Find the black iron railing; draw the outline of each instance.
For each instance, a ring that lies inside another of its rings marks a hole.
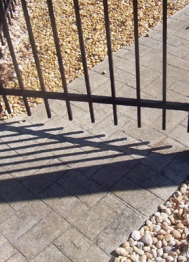
[[[11,54],[20,89],[7,89],[3,87],[2,82],[0,85],[0,95],[2,95],[8,111],[10,114],[10,109],[7,96],[22,96],[24,101],[27,113],[31,115],[30,108],[28,104],[27,97],[43,98],[44,100],[48,117],[51,117],[51,111],[48,103],[48,99],[52,99],[65,100],[69,119],[72,120],[72,112],[70,102],[75,101],[87,102],[89,105],[89,110],[91,118],[91,122],[95,122],[95,116],[93,107],[93,103],[112,104],[113,108],[114,122],[115,126],[118,124],[117,111],[117,105],[132,106],[137,107],[138,123],[138,127],[141,127],[141,109],[142,107],[162,109],[162,129],[166,130],[166,110],[180,110],[189,112],[189,103],[175,102],[166,101],[167,79],[167,0],[163,0],[163,49],[163,59],[162,66],[163,70],[162,81],[162,100],[147,100],[141,99],[140,84],[140,70],[139,47],[138,20],[138,0],[133,0],[134,27],[135,45],[135,55],[136,77],[136,98],[124,98],[116,97],[115,86],[111,39],[108,5],[108,0],[103,0],[107,45],[109,62],[109,66],[111,86],[111,96],[104,96],[92,95],[91,90],[86,57],[85,47],[83,39],[82,27],[78,0],[73,0],[74,4],[79,40],[85,80],[87,94],[81,94],[69,93],[67,87],[65,73],[59,41],[56,24],[56,20],[54,14],[52,0],[47,0],[49,15],[51,22],[56,50],[58,59],[59,69],[61,76],[63,92],[49,92],[45,91],[45,87],[43,77],[41,72],[40,63],[38,56],[27,7],[25,0],[21,0],[23,10],[34,58],[41,88],[41,91],[25,90],[23,82],[21,77],[12,42],[10,36],[8,26],[9,18],[5,16],[5,1],[0,1],[0,16],[3,27],[3,31]],[[12,1],[6,1],[10,5]],[[188,122],[188,133],[189,131],[189,120]]]
[[[1,4],[1,6],[4,16],[7,17],[9,23],[11,26],[11,20],[13,17],[13,12],[15,12],[15,8],[14,5],[16,2],[16,0],[0,0]],[[2,19],[0,18],[0,34],[1,44],[3,45],[4,43],[2,35],[2,21],[1,21]]]

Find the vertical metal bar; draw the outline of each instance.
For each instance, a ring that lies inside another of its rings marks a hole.
[[[55,20],[54,13],[53,9],[52,0],[47,0],[48,7],[50,19],[51,19],[51,24],[53,32],[56,49],[57,54],[58,58],[59,68],[61,76],[63,89],[66,96],[67,97],[68,93],[68,89],[67,87],[65,75],[63,63],[60,46],[59,44],[59,40],[56,26],[56,22]],[[66,98],[67,113],[68,111],[69,120],[72,120],[72,113],[70,103],[71,102],[67,99]]]
[[[6,108],[8,113],[11,114],[11,111],[8,100],[6,96],[7,95],[2,95],[5,105]],[[0,89],[3,89],[3,84],[0,78]]]
[[[12,0],[9,0],[7,8],[8,8],[7,12],[9,12],[11,17],[12,19],[13,17],[13,12],[11,6],[11,4]]]
[[[3,39],[2,32],[1,33],[2,28],[1,28],[0,29],[0,40],[2,45],[5,45],[5,43]],[[1,27],[1,25],[0,26]]]
[[[79,7],[78,0],[74,0],[74,6],[76,18],[77,25],[79,37],[80,46],[82,58],[82,61],[84,70],[85,80],[86,84],[87,94],[89,98],[89,107],[91,119],[91,122],[94,123],[95,121],[93,106],[93,105],[90,99],[91,95],[91,91],[89,78],[87,64],[85,48],[83,38],[82,28],[81,24],[81,20],[79,11]]]
[[[111,38],[110,29],[110,25],[108,9],[108,0],[103,0],[104,8],[104,16],[105,20],[106,34],[107,43],[108,53],[109,69],[110,73],[111,89],[112,96],[113,100],[115,99],[116,95],[115,87],[114,70],[113,62],[112,51]],[[116,125],[118,124],[117,113],[117,105],[115,104],[113,104],[113,109],[114,121],[114,125]]]
[[[162,93],[163,99],[163,103],[166,104],[166,91],[167,73],[167,0],[163,0],[163,95]],[[166,128],[166,110],[167,109],[163,108],[162,117],[162,129],[165,130]]]
[[[24,90],[24,87],[20,72],[17,61],[16,57],[12,43],[11,38],[9,32],[8,26],[5,16],[4,18],[3,7],[1,1],[0,2],[0,15],[3,26],[3,29],[4,35],[7,40],[7,41],[9,48],[11,56],[15,70],[17,77],[19,85],[21,90]],[[23,98],[26,110],[28,115],[30,116],[31,114],[30,108],[28,104],[27,98],[24,96]]]
[[[189,132],[189,111],[188,113],[188,118],[187,129],[188,134]]]
[[[14,13],[15,11],[14,2],[12,1],[11,0],[11,6]]]
[[[34,58],[38,75],[40,83],[41,88],[44,93],[44,101],[48,118],[51,118],[51,114],[49,105],[48,101],[45,97],[45,87],[43,78],[40,65],[39,59],[37,54],[37,50],[33,34],[32,29],[28,12],[25,0],[21,0],[23,10],[26,22],[28,32],[31,45]]]
[[[137,5],[138,0],[133,0],[133,4],[134,22],[134,28],[135,46],[135,59],[136,77],[136,90],[137,100],[139,103],[140,99],[140,69],[139,52],[139,42],[138,25],[138,3]],[[137,113],[138,127],[141,127],[141,107],[139,106],[137,106]]]
[[[9,23],[9,25],[11,25],[11,21],[10,16],[8,12],[8,3],[4,0],[3,0],[4,6],[4,16],[7,16]]]

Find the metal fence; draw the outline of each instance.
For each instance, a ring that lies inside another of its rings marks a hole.
[[[0,85],[0,94],[2,96],[8,112],[11,113],[7,96],[19,96],[23,97],[27,114],[31,115],[30,108],[26,97],[43,98],[45,105],[48,117],[51,117],[51,113],[48,101],[50,99],[64,100],[66,103],[69,120],[72,120],[72,111],[70,102],[73,101],[85,102],[89,104],[89,109],[91,120],[91,122],[95,122],[95,116],[93,107],[93,103],[112,104],[113,108],[114,124],[118,125],[117,109],[117,105],[130,106],[137,107],[137,117],[138,127],[141,127],[141,107],[162,109],[162,129],[166,130],[166,110],[180,110],[189,112],[189,104],[180,102],[171,102],[166,100],[167,65],[167,0],[163,0],[163,44],[163,60],[162,65],[163,69],[162,82],[162,100],[147,100],[141,99],[140,82],[140,71],[139,48],[138,17],[138,0],[133,0],[134,29],[135,43],[135,57],[136,79],[136,98],[130,98],[116,97],[115,86],[111,39],[108,5],[108,0],[103,0],[107,45],[108,53],[111,88],[111,96],[104,96],[92,95],[91,90],[88,71],[85,47],[83,37],[79,6],[78,0],[73,0],[74,4],[77,26],[84,73],[87,94],[77,94],[68,92],[66,81],[65,73],[59,41],[54,13],[53,9],[52,0],[47,0],[49,15],[53,32],[54,39],[63,89],[64,92],[49,92],[45,91],[45,87],[37,51],[36,45],[33,34],[27,7],[25,0],[21,0],[23,10],[25,18],[30,41],[35,62],[41,88],[41,91],[25,90],[13,46],[10,36],[8,26],[8,22],[11,23],[10,18],[14,9],[13,1],[9,0],[10,1],[0,0],[0,20],[2,24],[3,33],[8,45],[19,84],[20,89],[18,90],[4,88],[1,82]],[[189,118],[187,131],[189,132]],[[10,14],[9,16],[8,10],[10,10]]]
[[[15,11],[14,3],[15,5],[16,1],[14,0],[0,0],[0,2],[3,14],[4,14],[4,17],[7,17],[9,24],[10,26],[11,24],[11,19],[13,18],[13,14]],[[0,18],[0,37],[2,45],[4,45],[4,43],[2,35],[2,18]]]

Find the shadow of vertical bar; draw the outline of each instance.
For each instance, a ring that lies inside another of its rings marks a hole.
[[[51,24],[54,38],[56,50],[58,58],[59,68],[61,76],[62,83],[64,92],[67,99],[66,98],[66,103],[69,120],[71,120],[73,119],[72,114],[70,103],[70,102],[67,97],[68,97],[68,90],[66,82],[65,73],[63,63],[60,46],[59,44],[59,40],[57,31],[55,18],[54,16],[53,5],[51,0],[47,0],[48,7],[50,19],[51,19]]]
[[[166,103],[166,90],[167,72],[167,0],[163,0],[163,100],[164,106]],[[162,129],[165,130],[166,128],[166,110],[164,107],[163,110],[162,115],[163,113],[162,120]]]
[[[91,98],[91,91],[89,79],[87,64],[85,48],[83,38],[82,28],[81,24],[81,20],[79,11],[79,7],[78,0],[74,0],[74,4],[76,19],[78,31],[79,37],[80,47],[82,58],[82,60],[84,71],[85,80],[86,84],[87,94],[89,98],[89,107],[91,119],[91,122],[94,123],[95,121],[93,106],[93,105],[90,98]]]
[[[133,5],[134,23],[134,28],[135,46],[135,59],[136,77],[136,90],[137,100],[140,101],[140,70],[139,53],[139,42],[138,25],[138,7],[137,0],[133,0]],[[137,106],[137,113],[138,127],[141,127],[141,107],[139,106]]]

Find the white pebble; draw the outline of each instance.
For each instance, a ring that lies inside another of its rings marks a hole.
[[[166,208],[165,210],[166,214],[171,215],[171,213],[172,213],[170,208]]]
[[[172,206],[172,205],[168,200],[165,205],[167,208],[171,208]]]
[[[183,262],[187,261],[187,257],[186,259],[185,257],[180,255],[179,257],[178,255],[178,261],[185,261]]]
[[[167,256],[166,260],[167,258],[167,261],[173,261],[175,259],[171,256]]]
[[[137,247],[141,249],[143,249],[144,245],[144,243],[139,241],[137,244]]]
[[[187,184],[183,183],[181,185],[181,189],[182,187],[187,189]]]
[[[148,246],[144,246],[143,250],[146,252],[149,252],[150,251],[150,247]]]
[[[171,223],[171,222],[169,218],[164,218],[163,221],[166,222],[170,227]]]
[[[175,245],[175,241],[173,240],[172,240],[167,244],[170,246],[174,246]]]
[[[168,246],[167,245],[164,249],[165,254],[166,253],[170,253],[172,249],[172,247]]]
[[[160,262],[162,262],[162,258],[160,257],[156,257],[155,261]]]
[[[164,219],[168,217],[168,214],[164,213],[166,212],[161,212],[161,216],[163,220]]]
[[[159,225],[154,225],[153,227],[153,231],[156,232],[158,232],[161,228],[161,226]]]
[[[121,247],[117,247],[119,248],[116,248],[115,252],[117,255],[126,256],[127,255],[127,251],[123,248]]]
[[[156,246],[158,249],[162,247],[162,241],[160,239],[156,244]]]
[[[146,259],[146,255],[142,255],[139,259],[140,262],[146,262],[147,258]]]
[[[180,189],[180,191],[183,195],[184,194],[187,192],[187,189],[183,187]]]
[[[157,224],[162,223],[163,220],[161,216],[157,216],[159,217],[156,217],[156,222]]]
[[[161,203],[159,207],[161,210],[165,210],[166,208],[167,207],[162,204]]]
[[[141,239],[142,242],[147,245],[152,245],[152,239],[151,235],[147,233],[148,234],[143,235]]]
[[[149,220],[146,220],[146,224],[149,228],[152,224],[153,223]]]
[[[131,238],[130,237],[129,242],[130,246],[135,246],[137,243],[137,241],[135,241]]]
[[[140,256],[144,255],[144,251],[141,249],[137,248],[137,250],[135,252]]]
[[[143,226],[140,230],[140,235],[142,236],[144,233],[144,228]]]
[[[152,216],[151,218],[151,222],[155,224],[156,222],[155,216]]]
[[[182,195],[180,191],[176,191],[173,196],[176,198],[177,197]]]
[[[160,257],[163,255],[163,248],[159,248],[157,251],[157,256]]]
[[[141,236],[140,237],[140,232],[136,230],[135,229],[131,235],[132,238],[137,241],[139,240]]]
[[[138,262],[139,260],[139,256],[136,254],[132,254],[131,256],[131,260],[135,262]]]
[[[158,257],[157,256],[157,251],[154,249],[152,249],[151,252],[154,258]]]

